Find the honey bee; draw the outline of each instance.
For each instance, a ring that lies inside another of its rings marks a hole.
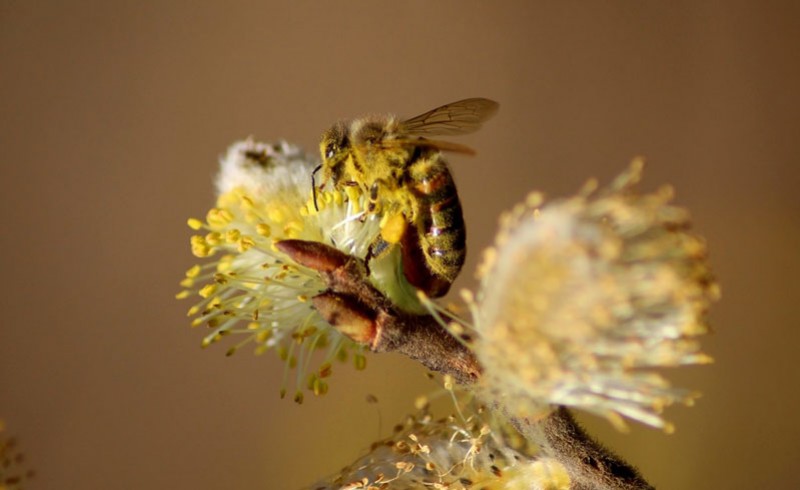
[[[367,213],[382,215],[381,232],[370,246],[367,261],[384,255],[396,244],[400,244],[402,251],[403,272],[409,283],[433,297],[444,296],[462,268],[466,253],[466,235],[461,206],[453,179],[441,152],[453,152],[471,155],[475,152],[467,146],[428,138],[432,136],[467,134],[477,130],[489,118],[495,114],[499,106],[496,102],[482,98],[470,98],[447,104],[407,120],[400,120],[394,116],[373,116],[338,122],[325,132],[320,143],[322,162],[314,171],[322,170],[322,188],[330,181],[339,191],[345,186],[358,186],[368,197]],[[316,188],[312,177],[315,201]]]

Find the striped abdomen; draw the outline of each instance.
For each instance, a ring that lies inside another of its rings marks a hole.
[[[440,153],[433,151],[418,154],[416,159],[407,167],[406,178],[406,188],[414,195],[415,207],[414,226],[410,227],[403,239],[404,272],[410,283],[433,297],[444,295],[461,270],[466,256],[466,233],[461,206],[452,176]]]

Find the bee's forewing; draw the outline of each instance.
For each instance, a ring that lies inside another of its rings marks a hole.
[[[410,134],[423,136],[438,135],[457,135],[470,133],[479,129],[483,123],[495,114],[500,106],[497,102],[483,98],[470,98],[447,104],[402,122],[401,127]]]

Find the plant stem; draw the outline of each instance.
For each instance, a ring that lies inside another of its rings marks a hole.
[[[473,384],[480,380],[481,367],[472,351],[447,331],[436,319],[429,315],[413,315],[398,311],[390,301],[370,284],[363,261],[320,243],[295,240],[278,241],[277,247],[300,264],[318,271],[330,288],[313,299],[314,305],[330,324],[355,341],[366,344],[374,353],[399,352],[419,362],[432,371],[450,375],[460,384]],[[566,467],[572,481],[571,490],[608,489],[641,490],[654,488],[641,477],[636,469],[586,434],[565,407],[557,407],[547,416],[536,420],[514,416],[501,402],[495,402],[498,411],[505,414],[523,437],[542,448],[544,454],[557,460]]]

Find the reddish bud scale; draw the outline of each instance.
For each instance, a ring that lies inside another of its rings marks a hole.
[[[299,264],[317,271],[327,273],[332,272],[346,264],[350,258],[348,255],[330,246],[317,242],[291,239],[276,242],[277,249],[290,257],[291,259]]]
[[[330,292],[326,292],[316,296],[312,300],[315,307],[325,320],[342,333],[356,342],[364,344],[372,344],[376,334],[376,325],[374,313],[367,309],[361,302],[350,296]]]

